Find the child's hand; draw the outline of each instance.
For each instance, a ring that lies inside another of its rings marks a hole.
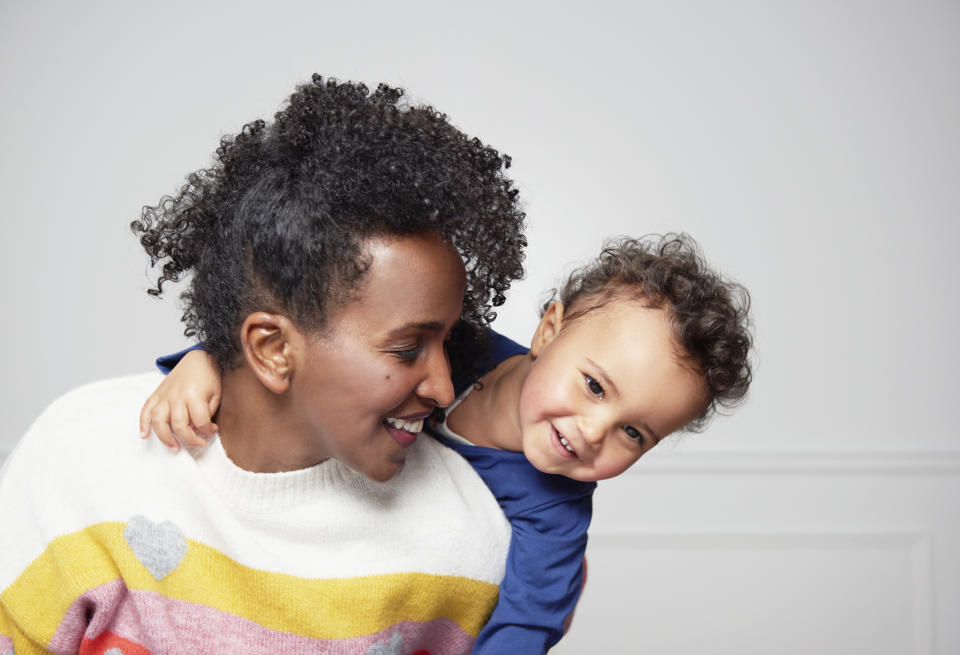
[[[140,438],[148,438],[152,428],[158,439],[176,453],[182,445],[201,448],[206,445],[205,437],[210,437],[220,430],[212,420],[218,408],[221,394],[220,371],[216,362],[206,351],[194,350],[187,353],[145,402],[140,414]]]

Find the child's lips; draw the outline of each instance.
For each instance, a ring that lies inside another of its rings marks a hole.
[[[561,440],[566,438],[551,425],[551,441],[555,449],[561,457],[569,459],[576,459],[578,456],[575,450],[571,450],[566,447]]]

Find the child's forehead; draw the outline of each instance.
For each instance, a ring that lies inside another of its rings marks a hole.
[[[617,394],[637,408],[658,408],[669,413],[669,408],[680,403],[679,415],[689,416],[681,425],[672,419],[656,421],[660,435],[680,428],[700,413],[708,395],[705,376],[698,362],[681,348],[674,334],[674,327],[668,309],[637,302],[618,302],[587,313],[571,322],[561,360],[583,364],[585,373],[612,384]]]
[[[651,319],[669,322],[669,310],[662,304],[656,304],[641,294],[624,294],[618,293],[599,298],[576,300],[565,311],[564,327],[581,327],[588,325],[595,329],[600,325],[620,324],[635,325],[646,322]]]
[[[655,304],[643,296],[622,296],[580,312],[574,311],[574,315],[564,322],[563,329],[573,331],[579,338],[571,340],[569,345],[584,351],[611,351],[611,356],[621,353],[625,355],[632,349],[656,349],[670,352],[677,361],[694,372],[701,374],[701,364],[684,348],[679,339],[670,309],[666,303]]]

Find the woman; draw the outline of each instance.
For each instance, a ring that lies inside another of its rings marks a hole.
[[[512,184],[503,174],[510,160],[460,132],[430,107],[405,107],[400,91],[315,78],[298,89],[270,125],[257,120],[220,144],[213,167],[193,173],[178,194],[146,209],[133,227],[154,264],[163,266],[154,295],[169,281],[191,277],[183,296],[186,333],[199,337],[224,371],[218,439],[205,451],[157,459],[154,440],[129,445],[128,420],[158,380],[155,374],[98,383],[72,392],[52,405],[23,438],[0,483],[2,613],[0,617],[0,652],[9,644],[16,653],[47,649],[58,652],[236,652],[466,653],[496,600],[510,531],[493,497],[463,459],[431,440],[415,440],[421,420],[453,397],[444,345],[448,338],[451,364],[465,376],[473,374],[479,332],[511,282],[522,274],[523,219]]]

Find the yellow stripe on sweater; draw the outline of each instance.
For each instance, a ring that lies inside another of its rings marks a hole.
[[[462,577],[417,573],[386,574],[350,578],[312,579],[254,569],[240,564],[207,545],[187,539],[187,551],[178,567],[158,582],[124,540],[124,523],[107,521],[55,539],[0,596],[0,600],[15,622],[36,626],[30,637],[41,643],[49,643],[69,607],[78,596],[98,586],[122,577],[128,589],[153,591],[170,598],[201,604],[251,620],[268,628],[315,639],[343,639],[371,634],[401,621],[424,622],[443,617],[454,621],[469,635],[476,636],[497,601],[498,586]]]

